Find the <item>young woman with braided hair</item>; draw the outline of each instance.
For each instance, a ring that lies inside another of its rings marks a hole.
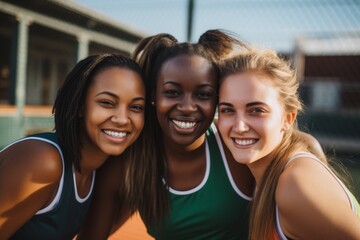
[[[123,172],[131,172],[131,163],[137,161],[138,157],[133,154],[138,149],[133,143],[141,133],[144,123],[145,89],[140,68],[134,61],[125,56],[113,54],[103,54],[88,57],[75,65],[58,92],[53,109],[55,124],[55,132],[42,133],[26,137],[16,141],[3,149],[0,153],[0,239],[57,239],[61,240],[71,239],[77,234],[84,219],[92,198],[95,178],[95,172],[105,161],[122,162]],[[112,156],[117,156],[126,152],[126,162],[121,159],[107,159]]]

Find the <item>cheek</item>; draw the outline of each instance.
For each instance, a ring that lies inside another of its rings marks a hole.
[[[198,104],[198,105],[207,116],[211,117],[211,120],[213,120],[212,118],[214,117],[216,110],[216,100],[212,100],[214,101],[209,101],[201,103]]]
[[[155,101],[155,105],[157,113],[162,114],[169,110],[172,106],[176,104],[175,102],[165,98],[158,97]]]
[[[218,124],[220,133],[222,136],[225,142],[228,144],[228,141],[231,141],[230,137],[231,131],[233,127],[233,123],[234,124],[231,118],[229,117],[221,117],[220,115]]]
[[[135,121],[136,127],[139,131],[143,131],[142,130],[144,126],[144,114],[139,114],[139,116],[137,116]]]
[[[270,121],[265,121],[265,123],[255,123],[257,122],[253,123],[256,124],[260,127],[257,127],[265,134],[271,138],[277,138],[282,137],[278,135],[282,133],[282,127],[281,120],[279,119],[273,119]]]

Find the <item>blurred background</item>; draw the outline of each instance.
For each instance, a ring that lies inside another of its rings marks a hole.
[[[329,155],[333,156],[349,170],[357,198],[360,199],[360,0],[164,0],[25,0],[1,0],[0,8],[0,148],[15,139],[36,132],[53,130],[53,120],[51,111],[56,92],[66,75],[76,62],[91,54],[111,51],[130,55],[139,40],[150,35],[162,32],[173,34],[179,41],[196,41],[202,33],[209,29],[220,28],[234,32],[242,40],[260,47],[270,47],[289,59],[297,70],[301,86],[301,96],[306,106],[304,113],[299,118],[301,128],[316,137]]]

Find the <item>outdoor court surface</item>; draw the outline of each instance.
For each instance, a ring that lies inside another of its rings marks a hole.
[[[135,213],[122,227],[109,238],[109,240],[152,240],[155,238],[153,238],[147,234],[146,229],[138,213]]]

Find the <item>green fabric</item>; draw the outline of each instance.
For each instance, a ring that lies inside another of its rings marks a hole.
[[[72,165],[66,161],[65,162],[64,183],[60,199],[55,208],[47,212],[41,214],[35,215],[18,230],[10,239],[13,240],[19,239],[20,240],[25,240],[27,239],[32,240],[36,239],[37,240],[57,240],[55,239],[63,240],[72,239],[78,231],[91,201],[91,195],[86,201],[81,203],[76,200],[73,176]],[[58,144],[55,133],[42,133],[30,137],[36,137],[41,139],[48,140],[55,146],[58,146]]]
[[[208,179],[202,188],[192,193],[184,195],[179,195],[172,193],[168,193],[171,200],[171,208],[168,216],[164,219],[163,224],[146,224],[148,229],[149,234],[158,239],[169,239],[173,240],[180,239],[189,239],[193,240],[206,239],[206,240],[213,239],[225,240],[238,239],[247,239],[248,225],[248,215],[249,201],[241,197],[233,188],[227,175],[220,151],[213,132],[211,129],[207,131],[207,140],[210,152],[210,171]]]

